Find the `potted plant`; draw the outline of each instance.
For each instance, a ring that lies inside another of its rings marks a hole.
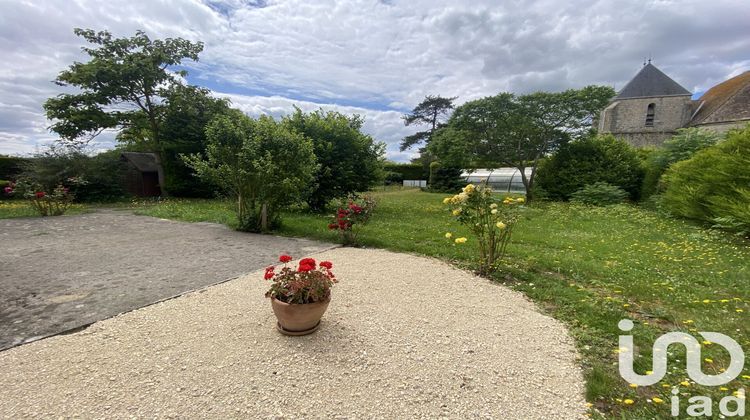
[[[288,255],[281,255],[278,260],[284,264],[278,273],[275,266],[270,266],[266,269],[264,278],[272,282],[271,286],[266,295],[271,301],[272,308],[277,319],[277,329],[283,334],[296,336],[310,334],[318,329],[320,321],[330,302],[331,288],[337,280],[332,271],[332,263],[328,261],[323,261],[318,265],[313,258],[305,258],[300,261],[296,270],[287,265],[293,258]]]

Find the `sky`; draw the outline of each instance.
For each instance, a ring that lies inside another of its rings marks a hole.
[[[0,153],[21,155],[35,152],[56,140],[42,109],[43,101],[64,91],[51,81],[74,61],[86,61],[83,40],[73,34],[74,27],[108,30],[118,37],[131,36],[140,28],[152,38],[180,37],[206,44],[198,62],[185,62],[188,82],[210,88],[216,96],[224,97],[251,116],[269,114],[278,117],[291,111],[295,104],[306,111],[324,108],[365,117],[364,131],[387,144],[387,158],[406,162],[416,151],[399,152],[399,140],[420,128],[404,126],[401,117],[428,95],[458,96],[457,104],[505,91],[521,94],[542,90],[555,91],[595,84],[609,85],[618,90],[637,73],[646,58],[690,91],[699,94],[717,83],[750,69],[750,0],[659,0],[651,1],[583,0],[563,2],[556,0],[490,1],[422,0],[339,1],[309,0],[0,0]],[[95,139],[94,148],[103,149],[114,147],[114,132],[106,132]]]

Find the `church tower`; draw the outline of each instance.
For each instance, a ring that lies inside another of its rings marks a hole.
[[[649,61],[618,94],[599,117],[599,133],[610,133],[636,147],[660,146],[664,141],[674,135],[677,129],[684,127],[690,122],[693,110],[693,103],[690,92],[661,71]]]

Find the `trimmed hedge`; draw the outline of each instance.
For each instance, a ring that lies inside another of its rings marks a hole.
[[[383,169],[387,172],[393,172],[401,174],[403,180],[427,180],[429,175],[425,170],[422,164],[415,164],[385,163]]]
[[[24,171],[24,166],[29,159],[24,158],[9,156],[0,155],[0,179],[7,180],[14,180]]]

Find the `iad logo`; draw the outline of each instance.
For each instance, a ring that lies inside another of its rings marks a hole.
[[[668,347],[673,344],[683,344],[686,349],[686,369],[690,378],[697,383],[706,386],[716,386],[723,385],[733,380],[742,372],[744,365],[744,352],[738,343],[731,338],[721,333],[702,331],[698,333],[706,340],[724,347],[730,354],[730,365],[724,372],[714,375],[705,375],[701,368],[701,345],[692,335],[680,332],[670,332],[659,337],[653,345],[653,351],[652,372],[646,375],[635,374],[633,367],[634,355],[633,335],[619,335],[619,371],[622,377],[630,383],[642,386],[652,385],[662,380],[667,371]],[[737,391],[737,397],[725,397],[720,401],[719,408],[723,416],[731,416],[744,415],[745,411],[744,398],[744,388]],[[687,407],[687,415],[692,416],[712,415],[712,402],[710,398],[705,396],[693,396],[687,401],[692,404]],[[679,416],[679,404],[678,391],[675,387],[672,392],[671,405],[673,416]],[[634,325],[631,320],[623,319],[618,324],[619,329],[625,332],[631,331]],[[737,406],[737,410],[730,410],[727,405],[733,401]]]

